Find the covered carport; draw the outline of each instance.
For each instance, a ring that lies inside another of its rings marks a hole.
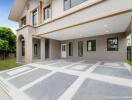
[[[65,57],[61,56],[63,55],[59,55],[60,57],[61,58],[74,58],[78,57],[78,51],[77,42],[79,41],[83,41],[84,43],[83,48],[84,46],[82,57],[87,58],[94,60],[106,60],[125,61],[127,57],[127,37],[131,32],[131,19],[132,14],[130,9],[124,9],[126,10],[116,11],[118,12],[113,12],[109,14],[96,17],[89,20],[87,20],[77,24],[75,24],[68,26],[57,28],[53,30],[42,33],[40,33],[41,28],[44,27],[48,27],[48,25],[52,26],[52,24],[59,22],[59,20],[55,20],[54,22],[46,24],[46,26],[39,27],[38,26],[36,30],[37,32],[38,33],[33,36],[37,36],[39,37],[52,39],[58,41],[60,41],[62,45],[65,44],[67,44],[63,46],[66,46],[66,53],[62,53],[65,54]],[[118,52],[111,52],[107,51],[107,38],[112,38],[114,37],[119,37],[119,47]],[[86,44],[87,40],[92,40],[92,39],[96,40],[97,38],[97,48],[96,52],[92,53],[89,53],[85,50],[87,49]],[[75,43],[73,49],[73,56],[71,57],[69,56],[68,45],[69,42],[73,42]],[[62,52],[63,51],[58,51],[61,49],[62,47],[60,48],[56,48],[56,51]]]

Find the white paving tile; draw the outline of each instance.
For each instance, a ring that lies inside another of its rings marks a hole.
[[[30,67],[23,67],[21,68],[7,72],[8,75],[12,76],[17,74],[31,69]]]
[[[88,66],[84,65],[77,65],[73,67],[72,68],[72,69],[79,70],[83,70]]]
[[[104,63],[104,65],[113,66],[120,66],[120,64],[118,63]]]
[[[122,86],[124,86],[132,88],[132,80],[130,79],[122,78],[111,76],[102,75],[98,74],[89,73],[89,75],[87,75],[87,79],[88,78],[96,80],[101,81],[108,83],[114,84]]]
[[[11,77],[6,80],[11,80],[12,79],[20,76],[33,71],[39,69],[37,67],[35,68],[30,70],[19,74]]]

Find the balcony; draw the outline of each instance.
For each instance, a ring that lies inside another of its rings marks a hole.
[[[25,26],[18,29],[17,32],[18,37],[20,35],[24,35],[24,37],[27,37],[25,36],[29,34],[32,35],[36,33],[36,32],[35,28],[33,26],[29,25],[25,25]]]

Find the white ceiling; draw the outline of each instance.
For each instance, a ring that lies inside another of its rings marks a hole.
[[[111,17],[104,19],[89,23],[85,24],[70,28],[58,31],[43,35],[41,35],[42,37],[49,38],[57,40],[66,40],[80,38],[86,37],[90,37],[100,35],[110,34],[112,33],[125,32],[130,22],[132,16],[132,12],[131,12],[129,13],[128,13],[112,17]]]

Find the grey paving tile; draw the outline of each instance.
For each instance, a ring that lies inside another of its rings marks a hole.
[[[108,75],[118,77],[125,78],[132,79],[132,74],[126,69],[121,69],[117,68],[107,67],[98,66],[93,72],[94,73],[105,75]]]
[[[52,64],[57,62],[57,60],[48,60],[50,61],[39,62],[36,64],[48,65],[48,64]]]
[[[100,66],[101,65],[110,66],[112,66],[115,67],[113,66],[118,67],[125,67],[123,63],[124,62],[116,62],[112,61],[114,62],[101,62]]]
[[[11,70],[9,71],[5,71],[7,72],[0,73],[0,76],[5,79],[7,79],[22,73],[25,72],[26,72],[35,68],[36,68],[36,67],[28,65],[26,65],[24,66],[19,68],[19,67]],[[21,68],[25,68],[23,67],[28,67],[30,69],[25,70],[13,75],[9,75],[8,72],[9,72],[21,69]]]
[[[74,58],[76,59],[66,59],[67,62],[71,62],[75,63],[81,61],[82,61],[82,59],[78,59]]]
[[[93,65],[97,63],[97,61],[93,61],[95,60],[91,61],[93,60],[87,60],[80,63],[85,64],[93,64]]]
[[[72,100],[132,100],[132,88],[128,87],[119,86],[117,85],[107,83],[99,81],[98,81],[87,79],[78,90],[74,96],[73,96]],[[123,99],[125,98],[123,97],[129,97],[127,98]],[[116,98],[111,98],[114,97]]]
[[[33,71],[28,73],[15,78],[8,81],[11,83],[16,87],[19,88],[23,87],[23,86],[32,82],[37,79],[38,79],[43,76],[51,72],[51,71],[44,69],[38,68],[40,69],[37,69]]]
[[[64,67],[69,65],[73,63],[70,62],[60,62],[53,64],[52,64],[48,66],[55,67]]]
[[[38,83],[24,92],[33,100],[57,100],[65,91],[77,78],[77,76],[69,75],[61,73],[57,73],[48,78],[44,80],[39,83]]]
[[[85,71],[91,67],[93,65],[83,64],[77,64],[73,65],[66,69],[69,69],[79,71]]]

